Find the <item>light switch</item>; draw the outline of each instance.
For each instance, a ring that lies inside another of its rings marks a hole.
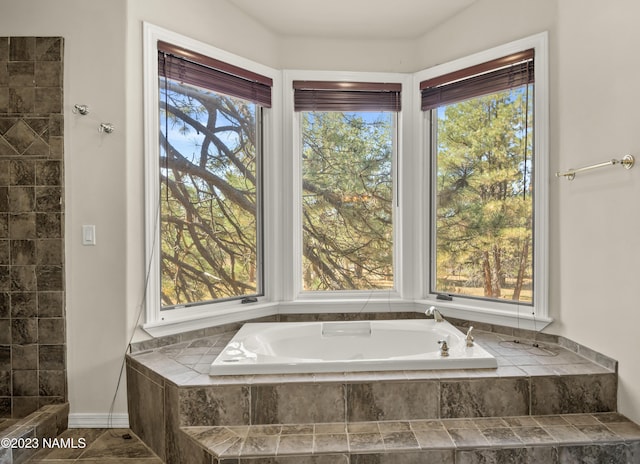
[[[96,236],[95,225],[82,225],[82,244],[87,246],[91,246],[96,245]]]

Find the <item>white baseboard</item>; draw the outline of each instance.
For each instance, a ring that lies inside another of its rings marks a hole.
[[[74,414],[69,414],[68,425],[69,428],[129,428],[129,421],[128,414],[124,413],[112,414],[103,414],[78,413]]]

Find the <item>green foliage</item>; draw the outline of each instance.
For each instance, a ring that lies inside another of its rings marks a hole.
[[[520,301],[531,301],[532,255],[532,187],[531,178],[532,128],[526,124],[531,120],[532,108],[523,89],[475,98],[438,109],[437,137],[436,266],[436,291],[494,298],[509,298]]]
[[[257,224],[256,147],[255,104],[169,81],[167,88],[163,88],[161,111],[161,230],[161,270],[163,306],[174,306],[255,294],[258,290]]]
[[[393,287],[392,165],[393,154],[392,131],[394,127],[392,113],[307,112],[302,114],[303,225],[303,282],[305,290],[363,290]]]

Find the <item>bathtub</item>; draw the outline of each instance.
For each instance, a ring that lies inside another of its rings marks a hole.
[[[344,372],[483,368],[497,368],[496,359],[479,345],[466,347],[465,335],[447,321],[436,322],[432,319],[414,319],[410,320],[390,320],[335,322],[245,323],[211,365],[210,375],[288,374],[295,373]],[[441,356],[439,340],[447,340],[449,356]]]

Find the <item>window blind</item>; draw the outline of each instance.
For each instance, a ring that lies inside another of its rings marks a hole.
[[[420,88],[422,95],[422,110],[426,111],[440,106],[480,96],[529,84],[534,82],[534,50],[530,49],[507,56],[420,82]]]
[[[198,53],[158,40],[158,67],[160,77],[166,77],[181,82],[208,89],[217,92],[251,101],[267,108],[271,108],[271,88],[273,84],[273,79]]]
[[[294,97],[294,111],[388,111],[399,112],[401,108],[401,83],[338,82],[329,81],[293,81]]]

